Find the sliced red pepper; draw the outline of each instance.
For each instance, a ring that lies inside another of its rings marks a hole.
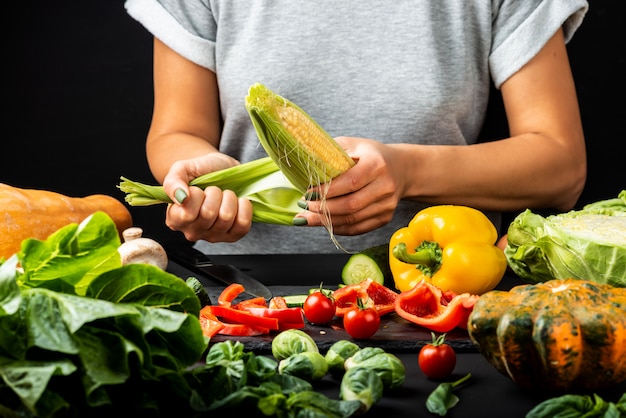
[[[278,322],[276,318],[263,317],[254,315],[246,310],[242,310],[234,309],[230,307],[210,305],[206,307],[210,310],[211,313],[217,317],[223,322],[233,324],[240,324],[247,325],[275,330],[279,329]]]
[[[352,308],[357,305],[357,299],[361,299],[365,307],[374,306],[380,316],[395,311],[395,301],[398,296],[398,293],[379,283],[371,279],[367,279],[357,284],[344,286],[332,292],[332,296],[335,300],[337,308],[336,315],[341,317]]]
[[[238,283],[232,283],[223,290],[218,297],[218,305],[230,307],[232,303],[239,295],[245,291],[244,286]]]
[[[241,309],[245,310],[248,307],[267,307],[268,305],[264,297],[256,297],[244,300],[243,300],[235,304],[230,305],[234,309]]]
[[[267,328],[259,327],[250,325],[242,324],[224,324],[224,328],[221,329],[218,333],[222,335],[237,336],[255,336],[268,334],[271,331]]]
[[[468,317],[480,296],[467,293],[457,295],[452,292],[444,292],[435,285],[422,280],[412,288],[399,294],[395,301],[395,310],[398,315],[411,322],[436,332],[447,332],[457,327],[466,328]]]
[[[279,331],[290,329],[300,329],[305,327],[305,323],[304,321],[302,322],[290,323],[284,322],[280,322],[279,325]]]
[[[297,324],[301,323],[304,324],[304,318],[303,314],[302,309],[298,307],[286,308],[271,308],[253,307],[249,307],[245,309],[253,315],[268,318],[273,318],[278,319],[279,325],[285,323]]]
[[[225,325],[206,307],[202,308],[199,314],[199,320],[204,336],[212,337],[224,328]]]

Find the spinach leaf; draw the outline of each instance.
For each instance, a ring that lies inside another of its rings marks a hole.
[[[426,403],[427,410],[432,413],[442,416],[447,415],[448,410],[454,407],[459,402],[459,398],[453,393],[453,389],[457,386],[468,380],[472,375],[469,373],[462,378],[454,382],[449,382],[441,383],[428,397]]]
[[[86,286],[96,277],[102,273],[121,266],[121,258],[117,250],[121,243],[117,229],[112,219],[103,212],[96,212],[79,224],[70,224],[56,231],[45,240],[41,240],[30,238],[22,242],[21,250],[18,255],[23,272],[18,279],[18,284],[22,288],[43,287],[53,290],[80,295],[84,295]]]
[[[588,395],[567,394],[558,397],[550,398],[537,405],[530,411],[526,414],[526,418],[620,418],[626,411],[626,394],[623,395],[617,404],[606,401],[596,394],[592,396]]]

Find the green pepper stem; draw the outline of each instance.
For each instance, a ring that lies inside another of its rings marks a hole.
[[[402,242],[394,247],[392,251],[394,257],[403,262],[410,264],[418,264],[426,266],[435,266],[438,262],[438,257],[435,249],[431,247],[422,247],[415,252],[410,254],[407,251],[406,243]]]

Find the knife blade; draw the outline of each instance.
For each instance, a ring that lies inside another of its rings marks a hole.
[[[166,251],[171,259],[184,267],[227,285],[234,283],[240,283],[244,288],[246,293],[256,297],[262,297],[269,301],[273,296],[271,290],[258,280],[253,277],[248,275],[234,266],[229,264],[216,264],[211,260],[209,256],[190,245],[166,246]],[[201,280],[201,276],[197,279]]]

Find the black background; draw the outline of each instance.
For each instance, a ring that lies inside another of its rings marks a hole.
[[[117,187],[121,176],[148,183],[155,183],[146,163],[144,144],[152,109],[152,37],[135,21],[126,14],[122,0],[37,0],[29,2],[17,2],[5,7],[5,37],[5,76],[4,113],[5,117],[0,168],[0,182],[24,188],[46,189],[74,196],[102,193],[123,199],[123,194]],[[579,97],[588,151],[588,177],[586,186],[577,206],[598,200],[615,197],[626,185],[624,148],[626,136],[623,129],[626,116],[625,94],[626,56],[625,11],[623,0],[590,0],[590,9],[581,27],[568,46]],[[150,207],[130,208],[135,224],[151,232],[162,228],[164,205]],[[500,137],[507,133],[499,98],[495,94],[490,117],[484,130],[486,137]]]

